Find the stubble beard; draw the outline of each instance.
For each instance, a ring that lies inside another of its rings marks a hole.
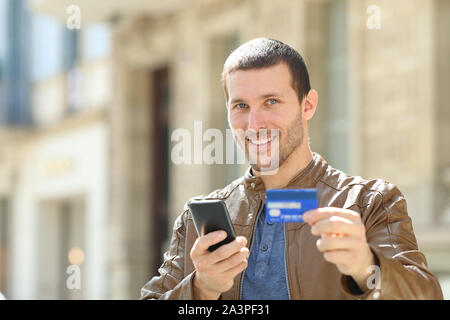
[[[304,137],[304,129],[302,120],[300,112],[294,119],[285,132],[285,136],[278,130],[278,140],[277,142],[279,150],[279,153],[273,152],[271,145],[270,155],[273,157],[274,153],[278,156],[278,163],[275,169],[272,162],[270,166],[265,165],[261,165],[258,161],[250,161],[255,158],[258,159],[258,155],[252,157],[249,153],[249,142],[244,140],[237,144],[240,146],[244,145],[245,151],[245,156],[250,165],[252,169],[258,172],[272,171],[276,172],[285,162],[294,151],[302,145]],[[267,137],[267,131],[271,132],[268,129],[265,134]]]

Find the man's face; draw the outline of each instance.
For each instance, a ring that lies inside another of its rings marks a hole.
[[[229,98],[227,104],[229,124],[237,143],[244,151],[253,169],[257,171],[271,171],[278,168],[291,154],[294,150],[302,144],[304,136],[304,128],[302,120],[302,109],[296,92],[291,85],[291,76],[288,65],[281,63],[267,68],[234,71],[226,78]]]

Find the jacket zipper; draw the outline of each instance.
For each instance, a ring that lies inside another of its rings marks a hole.
[[[251,240],[249,251],[250,252],[251,252],[254,242],[255,231],[258,221],[263,206],[262,205],[263,201],[261,199],[260,201],[259,208],[257,214],[253,227],[252,235]],[[239,290],[239,300],[242,300],[242,286],[246,269],[245,269],[242,274],[241,276]]]
[[[289,278],[287,266],[288,253],[287,250],[287,239],[286,234],[287,236],[286,229],[286,225],[287,224],[283,223],[284,230],[285,244],[284,260],[285,266],[285,271],[286,281],[288,293],[289,300],[291,300],[291,295],[289,283]]]

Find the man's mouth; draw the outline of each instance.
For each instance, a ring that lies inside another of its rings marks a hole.
[[[278,137],[274,136],[271,136],[273,137],[263,138],[259,138],[259,139],[248,137],[247,140],[249,143],[249,148],[254,150],[255,151],[267,150],[271,145],[273,141]]]
[[[269,138],[261,139],[253,139],[249,138],[249,142],[254,145],[260,146],[270,143],[273,139],[273,137]]]

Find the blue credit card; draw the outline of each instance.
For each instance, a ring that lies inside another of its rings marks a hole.
[[[266,191],[266,218],[268,222],[303,222],[303,215],[306,211],[318,208],[317,193],[317,189],[272,189]]]

